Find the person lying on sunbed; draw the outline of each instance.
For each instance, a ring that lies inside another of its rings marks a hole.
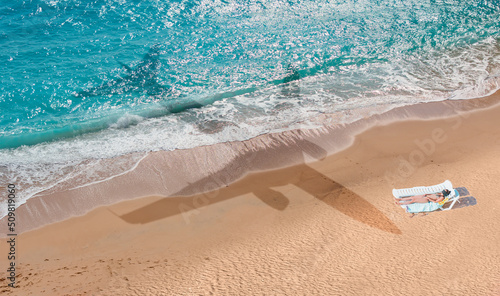
[[[423,203],[432,202],[437,203],[442,202],[451,192],[446,189],[442,191],[442,192],[434,194],[427,194],[414,196],[399,198],[395,198],[395,204],[398,205],[405,205],[415,203]]]

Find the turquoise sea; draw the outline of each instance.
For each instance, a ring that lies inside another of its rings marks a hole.
[[[280,0],[247,1],[243,0],[212,1],[36,0],[23,1],[5,0],[0,6],[0,182],[17,184],[23,201],[44,190],[56,190],[63,181],[73,177],[77,186],[100,181],[132,169],[145,153],[152,151],[183,149],[229,141],[249,139],[258,135],[292,129],[353,122],[361,117],[401,106],[431,101],[469,99],[488,95],[500,87],[500,0],[403,0],[284,1]],[[132,153],[136,155],[124,161],[102,162]],[[329,122],[317,118],[334,118]]]

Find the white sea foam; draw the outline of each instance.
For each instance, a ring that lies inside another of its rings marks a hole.
[[[131,114],[125,114],[125,115],[119,118],[116,123],[111,124],[110,127],[113,128],[119,129],[120,128],[125,128],[129,127],[133,125],[137,125],[140,122],[144,120],[144,118],[140,116]]]

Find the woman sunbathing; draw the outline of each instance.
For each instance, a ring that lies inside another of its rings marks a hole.
[[[437,203],[441,202],[451,193],[449,190],[445,189],[440,193],[432,194],[428,194],[413,196],[401,198],[395,198],[395,204],[398,205],[405,205],[415,203],[423,203],[432,202]]]

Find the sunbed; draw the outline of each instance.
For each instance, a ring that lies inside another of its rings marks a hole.
[[[402,208],[406,210],[406,212],[411,213],[429,212],[434,211],[438,209],[445,210],[450,210],[455,204],[458,200],[460,196],[458,191],[453,188],[452,184],[448,179],[444,182],[433,186],[423,186],[410,188],[400,189],[393,189],[392,193],[395,198],[400,198],[428,194],[433,194],[441,192],[446,189],[450,190],[452,192],[444,200],[438,203],[433,202],[421,203],[414,203],[406,205],[401,205]],[[443,208],[444,204],[449,203],[447,202],[452,202],[445,208]]]

